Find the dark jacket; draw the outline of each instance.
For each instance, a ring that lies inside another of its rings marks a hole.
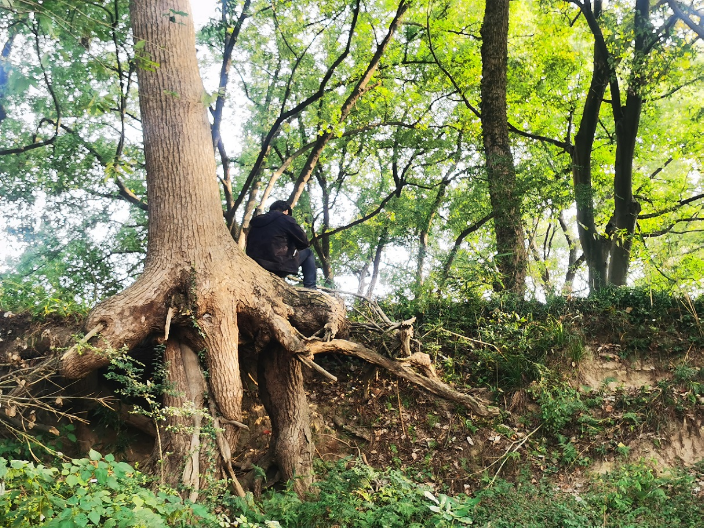
[[[299,264],[294,250],[301,250],[307,248],[309,244],[306,234],[293,218],[275,210],[253,218],[250,223],[250,229],[247,240],[246,253],[265,269],[279,275],[294,274],[298,272]]]

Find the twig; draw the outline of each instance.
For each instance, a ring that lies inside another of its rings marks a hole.
[[[500,472],[508,459],[508,455],[512,452],[516,452],[519,448],[523,446],[530,437],[542,427],[542,424],[527,435],[519,442],[514,442],[510,445],[508,449],[504,454],[499,460],[503,459],[501,464],[496,472],[494,476],[488,485],[487,488],[491,487],[497,478]]]
[[[70,354],[78,347],[83,344],[87,342],[104,328],[104,326],[102,323],[98,323],[95,327],[90,330],[86,335],[73,346],[62,355],[62,360],[66,358]]]
[[[313,361],[306,358],[299,354],[298,353],[295,357],[302,363],[308,367],[318,372],[324,376],[332,381],[337,382],[338,378],[327,371]]]

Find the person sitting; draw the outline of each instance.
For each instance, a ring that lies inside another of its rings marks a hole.
[[[303,284],[305,288],[316,289],[316,266],[315,259],[305,232],[297,223],[292,216],[292,209],[288,202],[279,199],[271,205],[268,213],[253,218],[250,223],[250,228],[247,240],[246,253],[263,268],[283,278],[291,274],[297,274],[300,266],[303,273]]]

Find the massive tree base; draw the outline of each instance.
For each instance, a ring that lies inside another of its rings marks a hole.
[[[223,268],[198,270],[184,266],[166,273],[154,273],[148,269],[134,285],[95,308],[86,322],[87,338],[64,354],[61,360],[61,373],[68,379],[79,378],[110,363],[112,357],[122,350],[130,350],[147,342],[164,345],[155,349],[155,353],[162,352],[170,388],[165,396],[154,456],[154,471],[165,483],[182,486],[193,500],[206,483],[205,473],[230,479],[237,493],[244,493],[233,472],[232,461],[242,424],[242,383],[239,362],[243,355],[256,360],[259,394],[272,423],[271,443],[267,460],[276,465],[282,480],[294,479],[294,488],[303,495],[312,481],[313,443],[310,430],[308,405],[303,385],[303,365],[316,353],[341,353],[362,358],[420,386],[438,396],[466,405],[473,413],[484,416],[495,413],[486,403],[470,395],[457,392],[435,378],[428,356],[417,353],[401,361],[391,360],[363,346],[344,339],[348,326],[344,304],[340,298],[318,291],[295,288],[259,267],[237,249],[230,255],[213,260],[237,265],[238,273],[224,272]],[[420,375],[409,368],[413,362],[431,377]]]
[[[329,338],[345,333],[345,311],[340,299],[318,292],[294,288],[260,268],[236,248],[198,260],[202,262],[227,262],[225,266],[205,266],[199,269],[188,266],[157,272],[148,266],[141,278],[122,293],[97,306],[90,315],[86,324],[89,339],[66,352],[61,359],[61,373],[68,379],[82,378],[97,368],[106,366],[119,351],[129,351],[146,342],[164,345],[164,359],[168,381],[172,386],[165,397],[166,413],[160,426],[156,456],[161,460],[158,470],[169,484],[182,484],[195,493],[204,484],[202,468],[210,466],[208,472],[235,480],[231,462],[241,425],[242,384],[239,367],[240,346],[249,344],[257,355],[264,383],[260,383],[261,397],[269,412],[274,430],[272,438],[274,460],[286,480],[297,476],[301,493],[310,481],[312,444],[307,424],[308,410],[302,386],[301,365],[295,358],[297,354],[308,355],[307,338],[316,334]],[[219,453],[217,463],[204,454],[202,441],[210,433]]]

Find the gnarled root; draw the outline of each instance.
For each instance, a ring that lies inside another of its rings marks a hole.
[[[312,466],[313,448],[308,405],[304,390],[301,364],[286,350],[279,345],[273,343],[259,354],[258,367],[258,376],[260,397],[270,417],[272,425],[272,449],[274,460],[285,479],[295,479],[294,488],[300,496],[305,493],[312,482]]]
[[[476,414],[482,416],[493,416],[498,414],[498,409],[488,403],[473,396],[456,391],[438,380],[422,376],[405,367],[403,363],[389,359],[360,344],[345,340],[333,340],[327,343],[321,342],[309,342],[309,350],[314,354],[329,352],[335,352],[358,357],[368,362],[382,367],[396,375],[424,388],[434,394],[448,400],[463,404]]]
[[[96,306],[89,316],[85,327],[90,329],[101,328],[94,347],[83,343],[68,350],[62,357],[60,363],[60,372],[66,379],[77,379],[82,378],[97,369],[109,364],[114,354],[121,348],[132,349],[149,335],[159,329],[163,330],[168,309],[167,302],[169,292],[173,287],[167,288],[164,284],[173,284],[168,281],[164,282],[165,276],[145,272],[139,280],[121,293]]]

